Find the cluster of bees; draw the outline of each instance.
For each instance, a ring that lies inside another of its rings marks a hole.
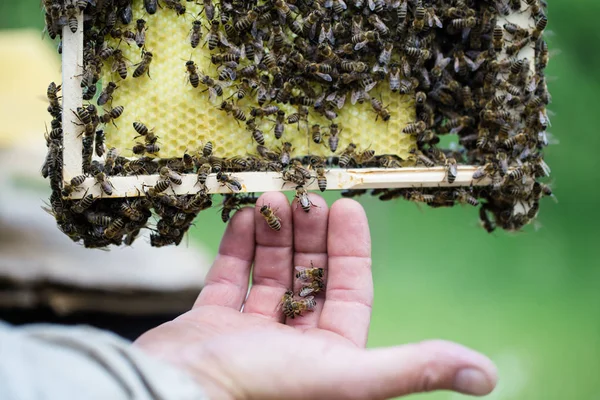
[[[306,311],[313,311],[317,304],[314,296],[325,289],[324,268],[314,267],[311,261],[311,267],[307,267],[295,266],[295,277],[301,284],[297,295],[291,290],[287,290],[281,300],[279,307],[285,317],[293,319],[297,316],[301,316]]]
[[[549,186],[537,181],[550,173],[541,153],[548,142],[546,130],[550,123],[545,109],[550,100],[544,72],[550,54],[542,35],[546,27],[545,3],[541,0],[333,0],[202,1],[203,11],[190,22],[189,47],[207,46],[217,70],[215,76],[204,75],[192,60],[185,62],[190,86],[203,88],[212,102],[217,100],[221,111],[245,126],[257,144],[255,154],[222,159],[213,153],[210,141],[200,151],[172,159],[155,158],[160,149],[156,135],[141,122],[132,124],[139,140],[132,149],[137,158],[122,157],[115,148],[106,149],[102,126],[113,122],[125,111],[123,106],[112,107],[112,98],[119,85],[108,81],[97,96],[96,89],[105,63],[123,80],[129,75],[121,50],[107,45],[107,38],[135,42],[142,50],[131,77],[149,75],[154,54],[144,48],[149,28],[142,17],[134,21],[131,0],[44,0],[46,31],[51,38],[60,36],[64,26],[77,31],[77,14],[84,12],[83,98],[91,103],[68,111],[82,128],[84,176],[63,183],[60,87],[52,82],[47,91],[52,128],[46,135],[48,154],[42,172],[52,183],[51,212],[68,237],[92,247],[132,242],[154,212],[160,217],[151,235],[152,245],[178,244],[198,213],[213,204],[204,186],[209,173],[217,173],[217,180],[233,192],[223,197],[222,220],[227,221],[232,210],[256,202],[256,197],[236,193],[243,187],[229,173],[247,171],[275,171],[296,187],[296,198],[307,213],[312,205],[303,186],[316,179],[322,192],[327,188],[326,169],[354,167],[398,168],[406,165],[445,166],[447,182],[454,182],[459,164],[479,165],[470,188],[441,188],[377,189],[369,192],[383,200],[400,198],[437,207],[467,204],[480,207],[480,222],[489,233],[497,227],[516,231],[536,217],[541,197],[553,195]],[[378,94],[383,90],[414,98],[417,118],[403,129],[404,134],[413,136],[417,142],[406,161],[391,153],[378,155],[372,150],[358,151],[355,143],[338,150],[339,135],[342,130],[337,111],[354,103],[370,103],[374,119],[385,125],[392,116]],[[112,194],[111,175],[159,174],[159,181],[136,199],[98,199],[88,194],[76,201],[67,198],[90,175],[105,193]],[[332,156],[295,155],[284,134],[288,124],[304,125],[310,139],[331,149]],[[146,13],[173,12],[186,18],[186,0],[143,0]],[[171,195],[169,189],[181,183],[181,174],[197,173],[200,190],[194,195]],[[274,119],[273,134],[282,145],[268,149],[258,123],[267,118]],[[275,211],[263,205],[261,211],[272,229],[281,229]],[[447,150],[438,146],[442,135],[457,135],[459,145]],[[528,13],[530,27],[507,22],[506,15]],[[313,115],[326,118],[328,127],[309,122]],[[223,87],[236,86],[233,96],[223,99]],[[534,60],[519,56],[526,48],[534,48]],[[252,98],[253,105],[245,108],[238,105],[242,98]],[[102,115],[91,101],[95,98],[97,106],[111,105]],[[368,191],[343,191],[342,195],[352,197]],[[476,186],[483,177],[493,181],[490,186]],[[295,112],[286,114],[283,106],[294,106]]]

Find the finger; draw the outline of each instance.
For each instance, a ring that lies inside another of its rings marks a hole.
[[[355,396],[351,398],[385,399],[415,393],[439,390],[451,390],[467,394],[481,396],[490,393],[496,385],[497,379],[497,371],[495,365],[486,357],[479,353],[454,343],[437,340],[384,349],[369,350],[350,375],[354,378],[345,377],[347,381],[353,382],[353,394],[361,390],[365,390],[364,396]]]
[[[292,212],[289,202],[283,193],[277,192],[269,192],[259,197],[254,210],[254,215],[256,227],[255,235],[256,247],[251,289],[244,305],[243,312],[257,314],[278,321],[283,321],[283,315],[277,307],[285,291],[292,287],[293,232],[292,223]],[[280,219],[281,223],[281,229],[277,231],[270,228],[265,219],[260,212],[260,208],[264,205],[269,205]]]
[[[329,213],[328,238],[328,273],[325,302],[318,324],[319,328],[329,330],[345,337],[360,347],[365,347],[370,320],[373,297],[373,286],[371,270],[371,241],[367,218],[362,206],[354,200],[346,199],[340,199],[333,204]]]
[[[250,208],[245,208],[235,213],[228,225],[222,239],[218,254],[205,280],[205,285],[193,307],[212,305],[228,307],[240,310],[247,292],[249,277],[255,249],[255,227],[254,210]]]
[[[294,231],[294,266],[301,266],[310,267],[312,263],[316,267],[324,268],[326,273],[327,267],[327,231],[329,210],[326,201],[320,196],[316,194],[310,193],[309,198],[314,207],[307,213],[299,206],[296,199],[292,204],[292,211]],[[299,328],[312,328],[316,327],[323,307],[324,299],[324,291],[315,295],[314,294],[317,304],[313,312],[308,312],[301,316],[293,319],[289,318],[286,321],[287,324]],[[294,279],[294,292],[298,294],[304,283],[297,279]]]

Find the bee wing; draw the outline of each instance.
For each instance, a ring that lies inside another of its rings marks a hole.
[[[209,101],[212,103],[216,103],[216,100],[218,95],[217,91],[213,87],[209,87],[208,89],[209,93]]]
[[[359,98],[362,97],[362,91],[360,90],[354,89],[351,94],[351,104],[354,105],[355,105]]]
[[[342,0],[338,0],[339,5],[341,6],[344,11],[345,9],[346,11],[347,7],[346,3]]]
[[[335,39],[334,34],[332,29],[329,29],[327,33],[327,38],[331,44],[332,45],[336,44],[335,43]]]
[[[364,92],[368,93],[370,91],[376,86],[378,82],[376,81],[375,81],[371,83],[364,88]]]
[[[439,17],[437,15],[433,14],[433,18],[436,26],[441,29],[442,27],[443,29],[443,24]]]
[[[327,101],[334,101],[335,97],[337,96],[337,92],[335,91],[325,97],[326,102]]]
[[[380,63],[374,65],[372,69],[373,72],[383,71],[386,75],[388,72],[387,66],[383,63],[380,62]]]
[[[303,287],[302,287],[298,294],[299,297],[305,297],[314,292],[315,290],[315,289],[309,286],[305,286]]]
[[[365,47],[367,45],[368,41],[364,41],[362,42],[356,43],[354,47],[354,50],[358,51]]]
[[[345,103],[347,95],[348,94],[344,93],[336,97],[336,99],[335,103],[338,109],[342,109]]]
[[[458,173],[457,166],[457,164],[453,163],[454,164],[450,164],[449,169],[450,174],[456,177]]]
[[[374,11],[374,10],[376,6],[375,1],[373,0],[368,0],[368,5],[370,10],[373,11]]]
[[[328,74],[325,74],[317,72],[314,74],[318,76],[321,78],[326,81],[330,82],[332,81],[332,77]]]
[[[454,70],[457,74],[460,70],[460,59],[457,57],[455,57],[454,62]]]
[[[324,4],[324,7],[327,8],[331,8],[333,4],[333,1],[331,0],[326,0]]]
[[[462,33],[462,37],[463,41],[466,41],[468,38],[470,34],[471,30],[471,28],[464,28]]]
[[[232,47],[232,46],[227,39],[225,34],[223,32],[219,31],[218,36],[218,38],[221,44],[227,47]]]
[[[309,36],[310,40],[314,40],[316,34],[316,30],[317,24],[313,24],[310,29]]]
[[[318,43],[320,44],[327,39],[327,34],[324,26],[322,26],[321,29],[321,31],[319,35]]]
[[[278,9],[277,10],[278,14],[281,25],[285,25],[286,23],[286,14],[284,10]]]

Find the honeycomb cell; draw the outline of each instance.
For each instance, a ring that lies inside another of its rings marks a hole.
[[[134,19],[143,18],[147,21],[146,49],[154,54],[150,68],[150,75],[132,78],[136,65],[142,58],[142,51],[134,43],[120,42],[113,39],[109,44],[120,48],[129,62],[127,79],[122,80],[108,68],[103,68],[103,82],[114,81],[119,85],[113,97],[113,106],[124,105],[125,111],[117,122],[118,128],[111,125],[105,127],[107,145],[117,147],[123,156],[131,156],[136,134],[132,125],[134,121],[140,121],[156,131],[161,149],[157,155],[164,158],[179,157],[185,150],[194,151],[201,149],[208,140],[213,142],[216,156],[225,157],[242,156],[255,152],[256,145],[244,122],[238,122],[218,108],[220,102],[229,97],[236,91],[235,85],[224,88],[223,97],[211,102],[206,87],[202,83],[194,89],[189,82],[185,66],[186,61],[192,60],[198,65],[198,71],[216,77],[218,73],[214,65],[210,64],[210,52],[203,39],[197,48],[191,49],[189,38],[193,17],[201,12],[202,6],[192,2],[186,2],[188,13],[184,16],[178,16],[170,10],[163,9],[151,16],[145,12],[142,0],[134,0]],[[396,154],[406,159],[409,148],[415,145],[413,137],[402,133],[402,129],[409,123],[415,120],[414,102],[407,96],[393,95],[383,82],[370,93],[388,106],[391,116],[388,122],[377,119],[369,102],[352,106],[349,98],[335,121],[341,129],[338,152],[352,142],[356,143],[360,149],[373,149],[378,154]],[[257,125],[264,133],[266,145],[271,148],[280,147],[282,141],[292,142],[295,156],[310,154],[325,156],[333,155],[324,142],[316,144],[310,139],[310,127],[314,124],[320,124],[325,135],[331,122],[315,112],[311,112],[307,121],[297,125],[286,124],[282,140],[277,140],[273,135],[274,119],[265,118]],[[249,119],[252,105],[257,106],[255,98],[249,95],[237,103]],[[294,107],[287,104],[279,107],[288,115],[297,111]],[[205,26],[209,26],[202,13],[199,17]],[[136,29],[133,23],[129,29]]]

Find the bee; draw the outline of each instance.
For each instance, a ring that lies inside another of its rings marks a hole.
[[[501,176],[507,175],[508,171],[508,157],[506,152],[502,151],[498,151],[496,154],[496,158],[498,162],[500,167],[499,171]]]
[[[78,24],[77,17],[80,11],[76,8],[75,4],[70,3],[72,4],[67,4],[65,7],[65,16],[67,19],[67,23],[72,33],[76,33],[78,29]]]
[[[144,0],[144,6],[147,13],[152,15],[156,13],[158,6],[158,0]]]
[[[502,26],[496,25],[494,28],[492,35],[492,48],[497,52],[501,52],[504,45],[503,32]]]
[[[240,33],[248,30],[252,28],[254,31],[257,18],[258,19],[259,15],[257,11],[251,8],[244,17],[242,17],[234,24],[234,28]]]
[[[220,85],[214,80],[210,77],[206,75],[203,75],[200,80],[200,82],[208,88],[204,90],[208,90],[209,92],[209,101],[214,101],[218,95],[219,97],[223,96],[223,89],[221,85]]]
[[[424,155],[421,151],[417,150],[411,151],[415,156],[417,161],[417,163],[421,163],[427,167],[431,168],[435,166],[435,164],[431,159]]]
[[[525,0],[525,2],[528,6],[528,8],[531,12],[532,16],[538,18],[544,17],[545,15],[543,10],[542,1],[538,0]]]
[[[486,177],[491,177],[496,173],[496,169],[493,163],[486,163],[485,165],[478,168],[474,173],[472,179],[474,180],[478,180],[482,179]]]
[[[202,22],[199,20],[195,20],[192,24],[192,28],[190,34],[190,43],[192,48],[196,48],[201,40],[202,34],[201,30],[202,26]]]
[[[413,135],[417,135],[423,132],[427,127],[425,122],[423,121],[416,121],[418,122],[408,124],[402,131],[404,133]]]
[[[311,129],[312,134],[312,138],[314,142],[315,143],[320,144],[322,139],[321,130],[321,129],[320,125],[316,124],[314,124]]]
[[[492,233],[496,228],[496,224],[490,219],[486,210],[485,206],[481,206],[479,210],[479,215],[480,221],[485,230],[489,233]]]
[[[144,218],[144,214],[140,211],[128,203],[126,202],[120,204],[120,210],[121,214],[133,221],[139,221],[143,219]]]
[[[522,39],[517,40],[513,40],[511,45],[506,47],[506,51],[507,55],[511,56],[515,56],[518,53],[526,46],[530,43],[530,39],[531,38],[527,37]]]
[[[208,141],[204,146],[202,152],[204,157],[209,157],[212,155],[213,149],[213,143],[210,141]]]
[[[531,39],[533,42],[537,42],[541,37],[547,25],[548,20],[546,16],[542,15],[536,22],[535,26],[532,32],[531,33]]]
[[[263,205],[260,209],[260,213],[265,219],[267,223],[270,228],[278,232],[281,228],[281,222],[280,218],[276,215],[275,211],[269,206],[267,205]]]
[[[190,60],[186,62],[186,68],[188,75],[188,80],[192,86],[192,87],[197,88],[199,84],[200,80],[195,62],[191,60]]]
[[[325,283],[320,280],[314,280],[309,283],[304,285],[303,285],[298,294],[299,297],[305,297],[309,295],[310,294],[316,294],[320,292],[325,289]]]
[[[233,192],[237,192],[242,190],[243,188],[241,184],[237,179],[231,178],[231,176],[219,171],[216,176],[217,180],[222,186],[226,186],[227,188]]]
[[[321,192],[325,191],[327,187],[327,180],[325,170],[322,166],[316,167],[316,171],[318,186]]]
[[[252,117],[263,117],[272,115],[277,113],[280,111],[278,106],[272,105],[274,106],[270,106],[258,108],[253,107],[250,113]]]
[[[337,124],[331,124],[329,128],[329,136],[328,141],[329,147],[332,152],[336,152],[339,142],[339,134],[341,130]]]
[[[219,44],[222,38],[220,35],[219,28],[219,21],[215,20],[211,21],[211,25],[210,29],[208,33],[207,40],[206,42],[208,43],[209,50],[214,50]]]
[[[446,175],[448,183],[450,184],[454,183],[455,180],[457,176],[458,172],[457,166],[458,166],[456,159],[455,159],[451,157],[447,158],[445,162],[446,170]]]
[[[379,41],[379,33],[376,31],[365,31],[351,37],[351,42],[355,45],[353,50],[358,51],[364,48],[369,44]]]
[[[148,51],[144,51],[142,55],[142,60],[137,65],[136,63],[137,67],[134,71],[132,76],[135,78],[139,77],[146,73],[150,78],[150,71],[149,67],[151,62],[152,62],[153,57],[153,53]]]
[[[284,132],[285,126],[285,112],[282,110],[278,110],[277,113],[275,123],[273,130],[274,130],[274,135],[276,139],[281,139],[282,136]]]
[[[92,159],[94,150],[94,136],[84,136],[82,139],[82,171],[86,173],[90,172],[91,168]]]
[[[104,143],[105,139],[105,134],[103,130],[97,130],[95,134],[95,151],[98,157],[102,157],[104,153],[105,149]]]
[[[389,120],[391,116],[389,112],[383,105],[381,101],[374,97],[371,97],[371,105],[374,111],[377,114],[376,121],[380,116],[384,122],[390,121]]]
[[[121,218],[115,218],[110,224],[104,231],[104,236],[108,239],[114,239],[121,234],[122,230],[123,230],[125,225],[125,221]]]
[[[168,167],[165,166],[160,169],[159,174],[162,179],[170,181],[173,184],[177,185],[181,185],[182,183],[182,176],[179,174],[175,172]]]
[[[71,210],[75,213],[80,214],[87,210],[94,203],[95,199],[95,197],[91,194],[87,194],[87,190],[86,193],[82,198],[82,199],[76,202],[71,206]]]
[[[513,36],[513,40],[520,40],[525,38],[529,36],[530,34],[529,30],[521,27],[519,25],[512,23],[505,23],[503,26],[506,31]]]
[[[146,144],[140,143],[138,142],[132,149],[133,154],[140,155],[144,155],[145,153],[154,154],[158,153],[160,151],[160,147],[156,144]]]
[[[414,14],[414,19],[412,25],[412,27],[415,32],[419,32],[423,30],[425,26],[425,22],[426,10],[420,3],[415,9]]]
[[[260,145],[264,145],[265,144],[264,135],[262,131],[256,127],[255,118],[252,118],[247,121],[247,128],[252,134],[253,139]]]
[[[503,146],[508,149],[512,149],[517,145],[524,145],[528,142],[527,135],[524,133],[520,133],[508,139],[503,142]]]
[[[169,180],[158,180],[156,184],[148,189],[147,194],[148,196],[153,197],[158,197],[159,195],[170,187],[171,187],[171,184]],[[171,204],[174,205],[176,204]]]
[[[355,150],[356,150],[356,146],[354,143],[350,143],[347,147],[347,148],[343,150],[339,158],[338,165],[342,168],[346,168],[354,158]]]
[[[117,72],[121,79],[126,79],[128,74],[127,68],[127,64],[121,50],[116,48],[113,53],[113,57],[112,72]]]
[[[59,103],[60,96],[58,96],[58,93],[61,89],[61,85],[57,85],[53,82],[51,82],[48,87],[47,92],[47,97],[51,108],[60,110],[61,108],[60,101]]]
[[[145,45],[146,33],[146,21],[143,19],[138,19],[136,22],[136,26],[135,39],[134,39],[138,47],[141,48]]]
[[[224,111],[228,114],[231,114],[236,120],[241,121],[246,121],[246,116],[244,112],[239,108],[234,105],[233,102],[229,103],[225,101],[224,100],[221,104],[220,109]]]
[[[291,158],[290,154],[292,150],[292,144],[288,142],[284,142],[281,149],[280,153],[279,158],[280,163],[284,166],[287,166],[290,162],[290,158]]]
[[[304,187],[300,185],[295,188],[296,192],[295,197],[298,201],[298,203],[307,214],[313,206],[316,207],[310,200],[308,193]]]
[[[208,20],[211,21],[214,19],[215,13],[215,8],[213,3],[212,0],[203,0],[204,10],[204,12]]]
[[[212,168],[210,164],[208,163],[204,163],[198,168],[197,173],[197,180],[196,184],[200,183],[201,185],[205,185],[209,174],[211,173]]]
[[[62,193],[61,193],[63,197],[67,197],[71,195],[73,192],[78,191],[80,186],[83,184],[86,179],[86,175],[80,175],[71,179],[69,183],[65,182],[63,186]]]
[[[114,119],[115,119],[119,118],[122,114],[124,110],[124,106],[118,106],[113,108],[112,108],[107,112],[99,117],[99,119],[100,123],[107,124],[111,122],[114,124]]]
[[[113,192],[114,187],[104,172],[98,172],[94,177],[95,181],[96,179],[96,184],[99,184],[101,189],[102,193],[106,194],[110,196],[114,193]]]
[[[316,33],[316,29],[317,25],[321,19],[323,13],[319,10],[313,10],[303,22],[303,26],[304,36],[308,36],[310,40],[314,40]]]
[[[307,282],[318,280],[321,281],[324,279],[324,268],[315,268],[311,260],[311,267],[307,267],[297,266],[295,268],[296,272],[295,274],[295,278]]]
[[[105,105],[108,101],[112,101],[113,96],[114,92],[117,88],[117,84],[113,82],[109,82],[106,87],[100,94],[97,100],[97,105],[101,106]]]
[[[167,8],[175,10],[177,14],[177,15],[181,15],[185,14],[186,10],[186,7],[179,3],[179,0],[163,0],[164,3]]]

